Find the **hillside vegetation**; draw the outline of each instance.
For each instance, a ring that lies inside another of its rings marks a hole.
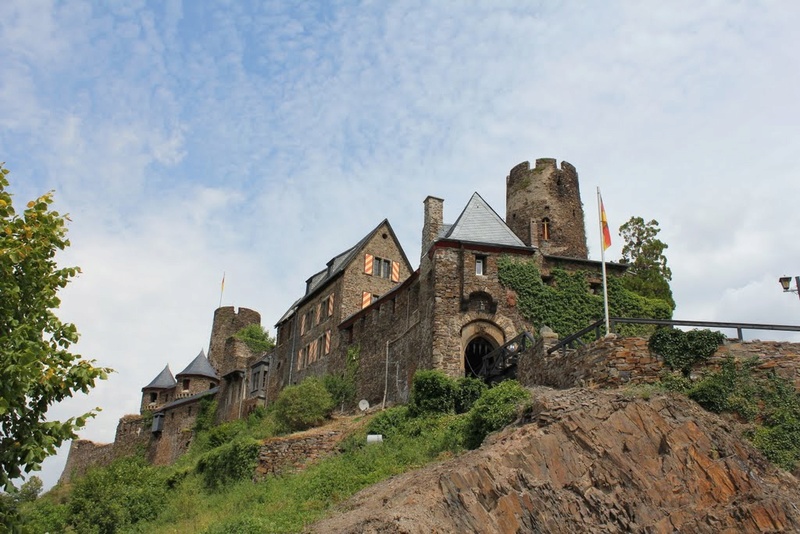
[[[271,411],[259,410],[243,420],[216,426],[208,425],[214,404],[208,403],[197,423],[195,439],[189,451],[173,467],[150,467],[142,457],[123,458],[106,467],[93,469],[69,487],[59,487],[33,502],[20,505],[18,532],[69,532],[92,533],[137,532],[157,533],[190,532],[227,533],[296,532],[323,516],[332,507],[363,488],[391,476],[460,454],[467,448],[479,446],[485,436],[515,420],[530,394],[513,380],[490,389],[475,379],[452,380],[435,371],[422,371],[415,376],[409,404],[362,416],[351,416],[353,431],[340,445],[340,453],[283,476],[269,476],[253,480],[262,440],[316,423],[315,408],[322,408],[329,416],[333,405],[320,380],[308,380],[289,392]],[[367,433],[383,434],[383,444],[367,445]],[[298,420],[301,412],[310,416],[313,421]]]

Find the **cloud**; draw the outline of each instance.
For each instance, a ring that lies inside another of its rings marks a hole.
[[[85,272],[65,292],[61,313],[80,327],[80,353],[119,370],[109,381],[53,413],[71,414],[100,404],[105,410],[81,435],[109,441],[119,415],[138,410],[140,390],[166,363],[182,368],[207,342],[222,273],[227,273],[223,303],[256,308],[269,327],[302,292],[306,278],[388,216],[413,263],[418,258],[423,199],[430,193],[445,198],[445,219],[453,221],[475,190],[502,215],[504,211],[504,176],[519,162],[549,156],[574,163],[581,177],[590,249],[596,258],[594,188],[601,186],[612,230],[634,215],[658,219],[673,274],[679,318],[797,323],[798,304],[774,282],[800,264],[794,231],[800,224],[797,210],[800,104],[793,93],[800,82],[799,8],[766,9],[756,4],[719,2],[559,4],[508,1],[459,5],[408,1],[388,3],[350,2],[295,5],[278,2],[129,2],[103,5],[79,0],[63,3],[14,0],[0,4],[0,158],[12,169],[12,186],[20,200],[55,188],[58,210],[70,212],[72,248],[60,260],[82,266]],[[618,257],[621,246],[616,235],[609,258]]]

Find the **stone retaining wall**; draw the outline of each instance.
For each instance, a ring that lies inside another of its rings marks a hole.
[[[299,469],[312,462],[335,451],[346,434],[344,430],[331,430],[322,432],[284,438],[274,438],[267,441],[262,445],[259,455],[259,462],[256,468],[256,477],[260,478],[269,474],[278,475],[291,470]]]
[[[650,352],[647,339],[634,337],[607,337],[581,348],[569,350],[564,353],[560,350],[549,355],[545,352],[547,344],[540,340],[519,359],[518,378],[526,386],[542,385],[557,388],[582,387],[617,387],[628,384],[655,383],[665,366],[659,356]],[[757,369],[765,371],[774,370],[778,375],[791,380],[800,391],[800,343],[750,341],[746,342],[728,341],[706,363],[695,370],[700,373],[704,368],[716,368],[727,356],[740,360],[756,357],[762,362]]]

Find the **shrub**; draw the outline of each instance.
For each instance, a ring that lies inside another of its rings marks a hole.
[[[481,396],[473,405],[469,412],[466,426],[465,445],[471,449],[478,448],[489,433],[496,431],[513,422],[517,417],[520,408],[530,397],[530,393],[515,380],[507,380],[484,392]]]
[[[725,338],[722,333],[709,330],[697,330],[685,331],[669,328],[660,328],[650,338],[648,345],[653,352],[660,354],[668,367],[675,370],[679,370],[688,376],[692,366],[697,363],[704,362],[714,354],[719,346],[723,343]]]
[[[367,428],[367,433],[374,434],[380,434],[386,438],[390,438],[402,430],[409,417],[409,410],[407,406],[395,406],[379,413],[371,420]]]
[[[257,353],[262,353],[271,350],[275,345],[275,340],[264,329],[260,324],[253,323],[244,327],[234,335],[235,338],[242,341],[253,351]]]
[[[477,400],[489,387],[482,380],[472,377],[463,377],[457,381],[457,386],[455,404],[455,411],[460,414],[468,412]]]
[[[197,472],[201,474],[205,485],[212,490],[245,478],[252,477],[257,461],[261,443],[252,439],[239,439],[223,445],[206,453],[197,462]]]
[[[736,413],[748,421],[752,420],[758,413],[759,387],[754,378],[752,371],[758,362],[756,359],[738,364],[732,358],[728,358],[723,362],[719,371],[708,373],[690,388],[687,394],[690,398],[708,410],[717,413],[727,412]]]
[[[321,424],[325,419],[329,417],[334,407],[334,401],[321,380],[315,377],[310,377],[302,381],[299,385],[287,387],[280,393],[273,406],[276,419],[286,430],[293,431],[304,430]]]
[[[328,374],[323,377],[323,383],[325,388],[331,396],[335,406],[344,406],[353,402],[356,394],[356,387],[354,379],[350,377]]]
[[[260,534],[273,531],[273,524],[267,519],[249,516],[241,516],[236,518],[227,520],[214,524],[205,531],[205,534]]]
[[[146,464],[143,458],[130,457],[118,460],[106,467],[91,469],[86,476],[77,480],[74,484],[69,505],[71,524],[77,532],[100,533],[113,533],[122,528],[157,516],[166,496],[166,487],[158,470]]]
[[[451,413],[455,412],[457,386],[454,380],[450,378],[440,371],[430,370],[416,371],[413,378],[409,406],[409,413],[413,418],[424,414]]]

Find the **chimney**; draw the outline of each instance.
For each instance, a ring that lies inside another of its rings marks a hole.
[[[424,202],[424,221],[422,233],[421,254],[421,258],[425,256],[437,237],[443,226],[443,204],[444,200],[433,196],[428,196]]]

